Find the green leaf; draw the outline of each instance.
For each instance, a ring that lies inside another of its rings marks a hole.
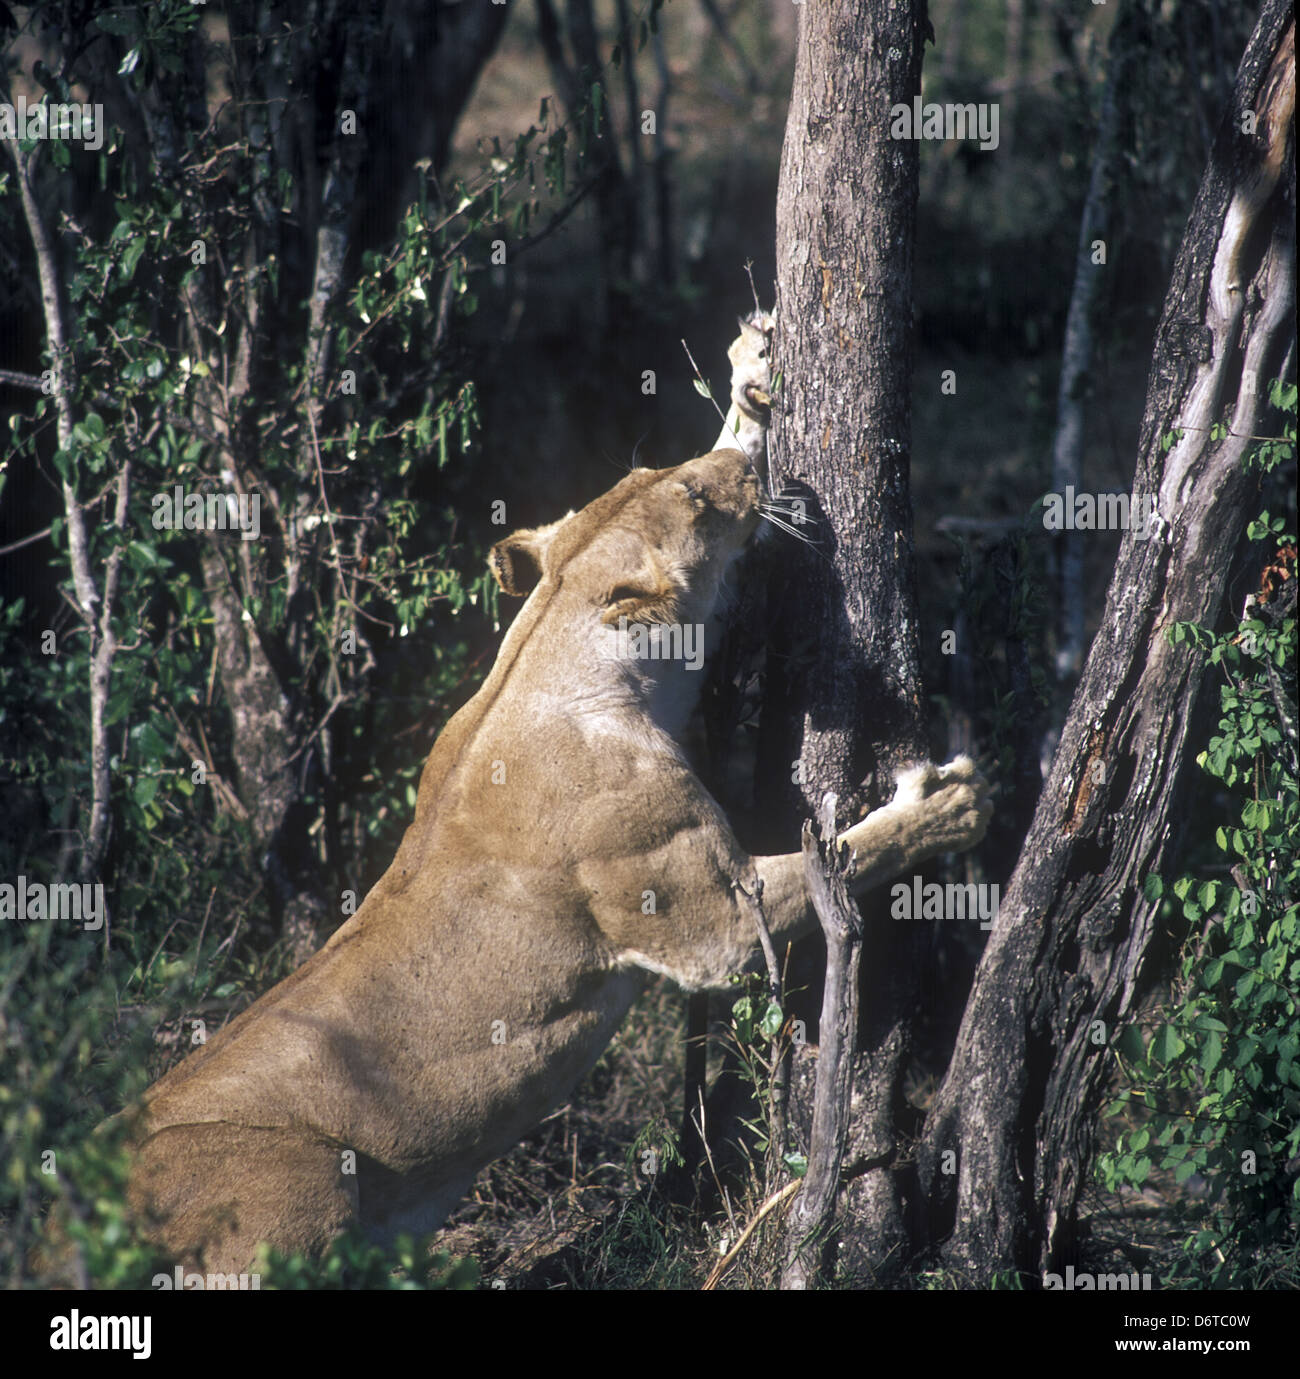
[[[138,541],[130,541],[127,546],[128,557],[134,567],[141,570],[150,569],[165,569],[171,566],[171,560],[146,543]]]
[[[1151,1041],[1149,1055],[1153,1061],[1165,1065],[1181,1054],[1186,1044],[1172,1024],[1164,1024],[1156,1032]]]
[[[170,750],[170,744],[157,730],[152,722],[144,722],[132,728],[129,735],[141,757],[142,762],[151,766],[159,764]]]

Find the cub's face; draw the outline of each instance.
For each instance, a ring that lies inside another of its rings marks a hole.
[[[745,416],[764,425],[769,421],[771,406],[771,356],[775,330],[775,318],[771,313],[754,312],[749,317],[738,319],[740,334],[729,347],[728,357],[732,367],[732,401]]]

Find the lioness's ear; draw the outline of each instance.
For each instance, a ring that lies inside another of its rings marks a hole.
[[[571,511],[566,517],[545,527],[522,529],[497,543],[489,552],[489,565],[502,591],[511,596],[522,597],[528,594],[542,577],[546,553],[559,528],[573,515]]]

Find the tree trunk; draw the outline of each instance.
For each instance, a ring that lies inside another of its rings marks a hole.
[[[586,148],[586,174],[592,178],[600,242],[600,288],[596,300],[593,331],[596,339],[611,338],[624,320],[627,286],[634,254],[641,242],[641,232],[636,220],[635,187],[624,172],[613,124],[603,107],[598,113],[590,105],[592,87],[599,84],[607,102],[609,86],[601,59],[591,0],[566,0],[564,31],[572,51],[572,62],[565,54],[559,18],[552,0],[537,0],[539,40],[569,120],[593,126],[598,140]],[[629,132],[633,142],[640,137],[638,128]],[[625,60],[631,62],[634,55],[629,52]]]
[[[1108,65],[1086,199],[1080,223],[1073,284],[1067,317],[1058,391],[1058,415],[1053,447],[1053,490],[1063,494],[1068,487],[1082,490],[1085,406],[1088,399],[1093,350],[1092,321],[1105,271],[1105,260],[1097,262],[1093,247],[1097,241],[1105,242],[1119,151],[1120,101],[1131,59],[1135,57],[1142,6],[1127,4],[1111,36]],[[1056,661],[1057,679],[1069,688],[1082,664],[1085,631],[1083,533],[1065,530],[1056,537],[1059,610]]]
[[[1276,373],[1294,336],[1294,23],[1286,0],[1267,0],[1245,56],[1179,253],[1158,334],[1141,434],[1134,498],[1156,499],[1162,524],[1148,540],[1125,536],[1106,605],[1036,816],[981,963],[949,1069],[927,1122],[919,1165],[934,1237],[946,1262],[981,1282],[1008,1268],[1039,1274],[1071,1262],[1078,1197],[1090,1162],[1096,1118],[1110,1064],[1104,1049],[1136,1009],[1159,906],[1143,899],[1143,882],[1171,862],[1177,817],[1172,815],[1205,666],[1191,648],[1171,645],[1165,633],[1177,621],[1216,625],[1255,488],[1241,461],[1265,426],[1264,381]],[[1176,426],[1182,436],[1166,453],[1161,438]],[[1215,440],[1210,427],[1227,417],[1230,434]]]
[[[772,591],[773,619],[760,747],[759,803],[787,829],[814,815],[825,792],[836,793],[845,825],[890,795],[894,767],[926,754],[919,670],[909,489],[912,261],[918,165],[917,144],[890,140],[888,112],[919,92],[925,17],[922,2],[892,6],[852,1],[803,5],[792,97],[781,166],[777,213],[778,363],[784,382],[775,402],[771,451],[774,486],[805,498],[812,545],[783,551]],[[864,947],[860,1046],[873,1075],[855,1103],[859,1140],[869,1145],[867,1170],[853,1187],[854,1239],[867,1247],[857,1266],[876,1275],[907,1240],[895,1171],[895,1121],[916,971],[911,927],[868,922]]]
[[[75,600],[90,645],[91,808],[80,863],[80,875],[86,883],[101,883],[112,832],[110,751],[106,719],[115,658],[118,646],[114,629],[123,550],[117,545],[105,561],[102,598],[93,573],[84,509],[72,483],[65,477],[61,482]],[[59,449],[70,450],[74,447],[76,360],[65,322],[63,298],[54,246],[46,227],[33,182],[36,152],[24,153],[16,142],[11,150],[15,162],[22,207],[37,262],[46,337],[53,363],[52,376]],[[119,533],[125,530],[130,492],[130,461],[119,468],[113,524]],[[106,922],[102,939],[107,951],[111,929]]]

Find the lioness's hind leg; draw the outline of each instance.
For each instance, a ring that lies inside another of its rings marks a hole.
[[[191,1269],[226,1274],[247,1272],[253,1266],[258,1242],[265,1239],[282,1253],[320,1254],[338,1234],[357,1218],[356,1174],[346,1174],[338,1147],[282,1129],[206,1123],[167,1127],[152,1136],[138,1153],[133,1179],[133,1200],[161,1222],[156,1233],[159,1245]]]

